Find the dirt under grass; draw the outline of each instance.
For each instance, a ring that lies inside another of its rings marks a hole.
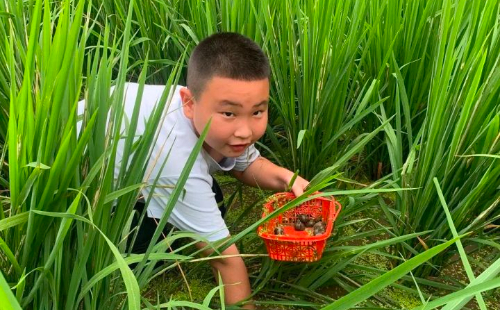
[[[181,268],[186,278],[185,280],[179,268],[161,275],[152,281],[146,289],[144,293],[154,304],[171,300],[185,300],[202,303],[207,294],[216,286],[210,267],[206,262],[182,264]],[[233,235],[241,231],[259,219],[261,215],[260,202],[272,193],[239,184],[235,179],[226,175],[217,175],[216,177],[224,193],[225,201],[231,203],[225,219],[230,230]],[[403,286],[393,285],[383,290],[370,300],[374,304],[382,308],[399,309],[410,309],[422,304],[417,294],[409,293]],[[285,293],[263,292],[256,295],[254,299],[260,301],[280,300],[281,304],[259,304],[259,309],[306,309],[317,308],[307,303],[307,298],[289,295]],[[456,285],[467,285],[467,277],[460,260],[455,260],[442,267],[439,277],[429,279]],[[472,269],[482,272],[487,266],[490,258],[498,257],[498,251],[490,247],[483,247],[470,253]],[[381,270],[389,270],[394,267],[387,257],[370,252],[363,255],[356,259],[355,264],[371,267],[375,267]],[[316,289],[317,294],[332,300],[340,298],[348,292],[334,282]],[[244,239],[237,243],[241,253],[249,254],[266,253],[263,243],[251,237],[251,243]],[[488,309],[500,310],[500,288],[483,294]],[[262,267],[262,258],[245,259],[252,282]],[[378,274],[368,277],[365,271],[361,272],[352,268],[347,268],[341,272],[352,275],[361,274],[354,285],[362,285]],[[420,287],[421,291],[429,296],[442,296],[452,292],[428,287]],[[354,233],[361,228],[351,225],[342,228],[338,233],[347,236]],[[375,238],[367,238],[355,241],[356,245],[374,242],[386,236],[380,235]],[[474,299],[466,305],[470,309],[479,309]],[[217,308],[219,302],[215,296],[212,301],[212,307]],[[298,306],[297,298],[304,302],[304,306]],[[411,283],[403,283],[411,286]]]

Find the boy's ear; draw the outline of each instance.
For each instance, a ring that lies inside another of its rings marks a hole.
[[[193,119],[194,111],[194,98],[190,90],[186,87],[182,87],[180,90],[180,96],[182,101],[183,111],[186,117],[190,119]]]

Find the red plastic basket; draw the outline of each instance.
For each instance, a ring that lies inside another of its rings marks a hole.
[[[341,209],[341,205],[332,197],[327,198],[323,197],[319,197],[308,201],[298,206],[284,212],[259,226],[257,231],[259,236],[264,240],[269,255],[273,260],[300,262],[314,262],[321,258],[325,245],[326,241],[330,236],[333,229],[334,223]],[[296,231],[294,225],[299,214],[305,214],[316,218],[321,216],[322,220],[327,224],[325,233],[314,236],[312,230]],[[263,207],[262,219],[272,212],[284,205],[295,198],[294,193],[286,192],[284,193],[278,193],[270,197]],[[274,235],[274,229],[278,224],[282,226],[284,230],[284,235]]]

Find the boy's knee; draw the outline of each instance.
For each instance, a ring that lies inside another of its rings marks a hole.
[[[239,257],[227,257],[217,258],[210,261],[211,266],[216,269],[219,270],[223,269],[227,270],[231,270],[232,269],[237,270],[246,269],[245,263],[244,262],[242,258],[238,256]]]
[[[220,257],[209,260],[211,266],[218,270],[228,270],[232,268],[239,270],[246,269],[245,264],[236,246],[233,244],[220,253]],[[208,255],[212,254],[213,250],[207,250],[209,251],[204,251],[204,255],[208,256]],[[201,248],[202,244],[199,244],[197,246]]]

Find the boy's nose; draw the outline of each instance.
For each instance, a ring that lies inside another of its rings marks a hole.
[[[251,137],[252,135],[252,131],[249,125],[247,124],[242,123],[238,125],[234,133],[234,136],[241,139],[247,139]]]

